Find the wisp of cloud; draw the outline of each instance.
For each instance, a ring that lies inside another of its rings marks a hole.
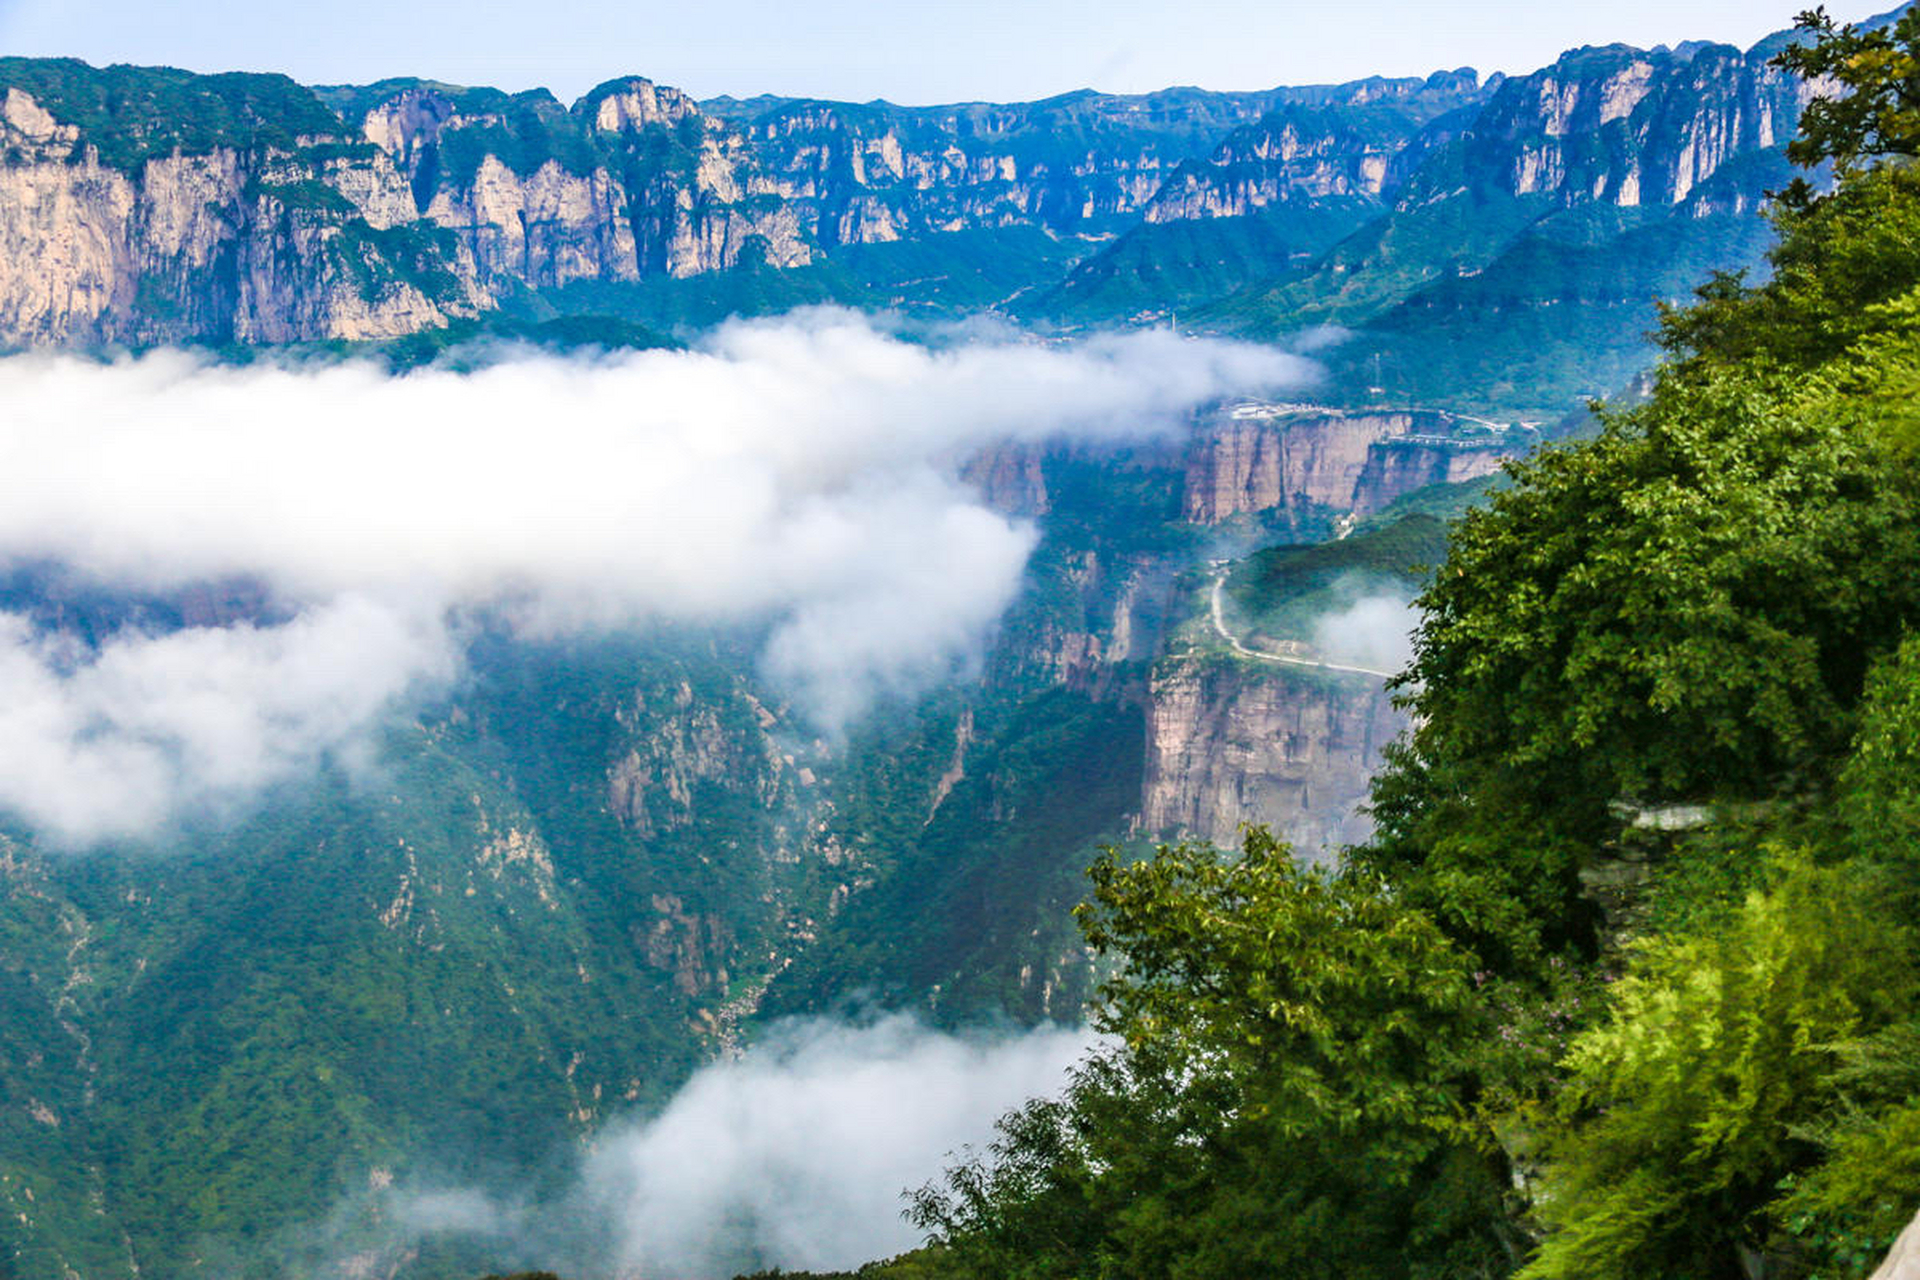
[[[104,587],[153,592],[231,578],[265,583],[291,622],[116,639],[98,654],[68,653],[15,618],[0,626],[0,706],[5,706],[0,803],[57,839],[79,842],[140,830],[182,808],[294,774],[320,755],[350,749],[399,697],[445,684],[459,669],[446,618],[479,607],[533,636],[627,627],[653,621],[764,625],[766,668],[824,728],[849,720],[881,691],[916,688],[972,653],[1013,596],[1035,532],[986,506],[955,477],[961,459],[1000,440],[1136,440],[1177,430],[1195,405],[1228,394],[1301,385],[1314,366],[1275,349],[1147,332],[1052,346],[995,334],[939,343],[909,343],[848,312],[812,311],[777,321],[727,324],[692,349],[570,359],[524,354],[467,373],[431,368],[395,378],[368,364],[216,366],[174,351],[102,364],[31,355],[0,362],[0,566],[48,562]]]
[[[789,1269],[839,1270],[910,1249],[919,1239],[902,1218],[903,1193],[936,1177],[962,1147],[986,1142],[998,1117],[1033,1097],[1056,1094],[1090,1045],[1085,1030],[1041,1029],[1008,1039],[967,1038],[931,1031],[902,1014],[863,1028],[811,1021],[778,1027],[742,1060],[706,1067],[649,1123],[603,1136],[587,1172],[588,1185],[616,1222],[622,1274],[721,1277],[774,1264]]]
[[[1413,635],[1420,622],[1419,612],[1399,594],[1377,592],[1367,594],[1314,620],[1313,647],[1328,661],[1358,665],[1385,672],[1400,672],[1413,657]]]

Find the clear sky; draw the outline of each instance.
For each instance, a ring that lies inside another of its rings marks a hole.
[[[400,74],[517,89],[544,85],[567,101],[604,79],[632,72],[706,96],[761,93],[922,103],[971,99],[1024,100],[1083,87],[1128,93],[1186,83],[1214,89],[1248,89],[1466,66],[1512,72],[1533,71],[1570,46],[1620,41],[1644,46],[1706,38],[1748,46],[1813,0],[1133,0],[722,0],[469,0],[459,4],[379,0],[0,0],[0,54],[72,55],[94,62],[164,63],[199,70],[276,70],[308,83],[363,82]],[[1893,7],[1897,0],[1827,0],[1834,16],[1853,21]]]

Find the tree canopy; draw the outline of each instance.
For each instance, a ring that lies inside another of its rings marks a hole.
[[[912,1211],[954,1276],[1082,1277],[1361,1276],[1826,1280],[1863,1274],[1920,1203],[1920,964],[1911,923],[1920,907],[1920,276],[1920,62],[1920,10],[1870,31],[1811,12],[1778,64],[1821,83],[1790,154],[1803,165],[1834,164],[1830,190],[1803,181],[1781,196],[1769,278],[1716,277],[1662,321],[1666,357],[1643,404],[1604,412],[1601,433],[1510,467],[1511,484],[1455,526],[1398,693],[1416,720],[1374,790],[1375,838],[1332,868],[1304,868],[1262,831],[1237,854],[1178,844],[1132,864],[1110,854],[1095,864],[1081,926],[1112,972],[1097,1009],[1112,1046],[1083,1065],[1067,1092],[1006,1117],[994,1143],[915,1196]]]

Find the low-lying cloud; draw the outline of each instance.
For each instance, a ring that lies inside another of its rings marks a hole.
[[[384,707],[418,682],[446,680],[455,666],[454,646],[437,616],[414,617],[354,596],[343,596],[276,627],[193,628],[158,636],[122,633],[94,650],[39,633],[19,614],[0,613],[0,806],[61,839],[80,842],[139,834],[161,824],[182,807],[217,809],[261,787],[311,771],[324,755],[351,757],[366,746],[364,731]]]
[[[1035,1097],[1056,1096],[1099,1040],[1085,1029],[1046,1027],[1009,1034],[936,1032],[908,1014],[864,1024],[811,1018],[773,1024],[741,1058],[701,1068],[650,1120],[616,1120],[595,1135],[565,1189],[547,1201],[493,1192],[441,1177],[394,1179],[383,1169],[370,1187],[344,1198],[325,1220],[290,1229],[279,1242],[288,1273],[337,1278],[370,1274],[429,1245],[452,1246],[479,1271],[551,1270],[583,1280],[717,1280],[767,1269],[841,1270],[913,1249],[922,1239],[903,1217],[907,1195],[992,1139],[997,1119]]]
[[[269,780],[350,742],[396,696],[446,681],[458,664],[443,619],[480,607],[537,636],[665,621],[764,624],[767,670],[824,726],[846,721],[883,690],[912,688],[965,660],[1011,600],[1035,537],[1031,527],[987,508],[955,476],[958,461],[1001,440],[1135,440],[1178,430],[1194,405],[1228,394],[1302,384],[1313,366],[1275,349],[1141,333],[1055,346],[996,336],[929,344],[906,342],[849,313],[822,311],[722,327],[694,349],[567,359],[527,354],[466,373],[431,368],[395,378],[370,365],[221,367],[175,352],[101,364],[28,355],[0,362],[0,564],[52,563],[99,584],[151,592],[234,578],[263,581],[294,620],[277,626],[121,638],[99,654],[65,654],[13,618],[0,633],[0,703],[23,703],[0,759],[0,802],[62,838],[85,841]]]
[[[772,1264],[791,1269],[840,1270],[914,1247],[918,1238],[901,1217],[903,1191],[938,1176],[952,1152],[990,1138],[994,1120],[1031,1097],[1059,1092],[1067,1070],[1089,1047],[1085,1032],[1054,1029],[991,1042],[932,1032],[903,1015],[861,1029],[814,1021],[780,1028],[741,1061],[712,1065],[695,1076],[656,1120],[604,1140],[587,1178],[617,1223],[622,1269],[645,1275],[723,1276]]]
[[[1400,594],[1378,592],[1361,596],[1350,603],[1314,619],[1312,646],[1326,661],[1364,667],[1381,672],[1398,672],[1410,663],[1413,655],[1413,636],[1420,623],[1420,613]]]
[[[648,1124],[602,1137],[587,1183],[616,1226],[620,1274],[718,1277],[775,1265],[790,1269],[839,1270],[915,1247],[919,1238],[902,1217],[903,1193],[936,1177],[963,1146],[984,1144],[997,1118],[1032,1097],[1056,1094],[1090,1045],[1086,1031],[1044,1028],[1010,1039],[985,1040],[935,1032],[902,1015],[860,1029],[827,1022],[789,1023],[739,1061],[706,1067]]]

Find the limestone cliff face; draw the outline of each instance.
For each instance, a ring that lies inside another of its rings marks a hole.
[[[1237,515],[1280,509],[1305,511],[1313,507],[1348,508],[1374,442],[1407,433],[1413,423],[1410,413],[1351,414],[1321,409],[1240,410],[1217,417],[1200,428],[1190,445],[1183,502],[1184,516],[1195,523],[1215,524]]]
[[[1697,213],[1747,210],[1760,196],[1752,181],[1728,170],[1733,161],[1782,145],[1794,130],[1812,89],[1791,75],[1767,65],[1771,44],[1746,53],[1726,45],[1700,45],[1649,52],[1618,45],[1574,51],[1539,73],[1505,82],[1461,138],[1459,160],[1472,184],[1516,195],[1550,194],[1564,200],[1589,200],[1622,206],[1692,206]]]
[[[1285,103],[1265,117],[1230,134],[1205,162],[1184,164],[1155,195],[1143,214],[1147,223],[1244,216],[1278,203],[1348,198],[1375,201],[1391,198],[1424,157],[1461,128],[1464,112],[1485,99],[1488,92],[1470,70],[1437,74],[1427,79],[1372,79],[1337,87],[1314,101]]]
[[[290,163],[285,156],[217,147],[204,154],[153,156],[130,172],[102,163],[97,149],[19,88],[7,88],[0,112],[0,148],[10,161],[0,168],[0,338],[13,342],[285,341],[302,338],[369,339],[417,331],[485,301],[477,292],[422,280],[412,245],[380,234],[394,226],[406,201],[405,184],[379,155],[339,155],[318,166]]]
[[[1151,835],[1189,835],[1231,848],[1243,823],[1264,823],[1306,855],[1362,840],[1371,827],[1357,811],[1385,747],[1406,725],[1380,682],[1367,677],[1225,660],[1175,660],[1157,669],[1149,690],[1147,768],[1139,827]]]
[[[987,505],[1006,514],[1025,517],[1044,516],[1051,508],[1044,467],[1045,449],[1036,445],[1007,442],[977,452],[962,463],[959,469],[960,478],[975,489]]]
[[[1102,697],[1126,697],[1136,692],[1119,683],[1123,667],[1151,659],[1158,650],[1168,622],[1168,591],[1174,575],[1174,564],[1153,554],[1125,555],[1082,549],[1032,567],[1031,574],[1041,584],[1015,610],[1008,628],[1020,638],[1006,653],[1008,679],[1066,685]]]
[[[735,124],[760,164],[750,189],[788,201],[821,245],[875,243],[951,231],[1024,225],[1068,232],[1132,217],[1153,198],[1176,165],[1213,147],[1231,129],[1254,119],[1290,91],[1220,95],[1174,90],[1135,98],[1084,92],[1033,103],[925,107],[770,100],[708,104]]]
[[[1274,512],[1296,521],[1320,512],[1365,514],[1383,508],[1398,497],[1436,481],[1469,479],[1495,471],[1504,459],[1529,449],[1536,439],[1529,431],[1492,429],[1440,411],[1344,411],[1311,406],[1254,404],[1234,407],[1199,425],[1189,446],[1182,506],[1187,520],[1212,525],[1237,516]]]
[[[1369,447],[1367,461],[1353,490],[1351,511],[1361,516],[1381,511],[1398,498],[1431,484],[1460,483],[1496,473],[1508,458],[1516,455],[1522,449],[1474,442],[1463,444],[1448,440],[1398,439],[1379,441]]]
[[[813,254],[796,209],[748,195],[750,156],[684,94],[635,79],[603,86],[569,111],[543,93],[516,97],[403,82],[380,93],[329,91],[345,109],[335,132],[262,140],[234,130],[232,140],[108,163],[141,136],[139,123],[79,126],[59,114],[82,115],[86,97],[44,103],[19,86],[5,86],[0,111],[0,340],[21,343],[358,341],[403,335],[488,309],[517,289],[695,274],[730,267],[751,251],[779,268],[805,264]],[[70,79],[104,74],[74,65]],[[317,98],[303,105],[326,117]]]
[[[542,93],[506,99],[416,85],[373,104],[360,119],[360,133],[408,174],[418,216],[452,233],[478,279],[492,286],[558,287],[578,280],[630,281],[661,274],[683,276],[734,266],[751,241],[775,267],[804,265],[812,257],[793,211],[747,200],[743,167],[752,167],[738,139],[702,114],[697,104],[681,91],[633,77],[604,84],[569,109]]]
[[[1141,248],[1133,239],[1166,224],[1244,217],[1288,205],[1303,216],[1267,228],[1285,259],[1322,252],[1378,211],[1472,193],[1665,207],[1693,214],[1750,211],[1777,176],[1777,148],[1795,125],[1807,88],[1766,66],[1767,45],[1747,54],[1721,45],[1646,52],[1616,46],[1578,51],[1531,77],[1481,84],[1471,72],[1237,94],[1182,89],[1131,97],[1082,92],[1034,103],[924,107],[765,99],[703,103],[635,76],[611,81],[567,107],[543,91],[514,94],[410,80],[308,89],[277,77],[195,77],[182,72],[10,59],[0,84],[0,342],[367,340],[411,332],[494,307],[527,290],[700,275],[749,261],[796,268],[836,249],[986,229],[1029,228],[1055,237],[1124,234],[1083,268]],[[1195,271],[1219,259],[1203,247]]]

